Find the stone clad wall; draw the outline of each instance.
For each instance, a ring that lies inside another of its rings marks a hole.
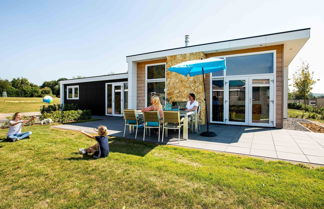
[[[166,94],[168,99],[172,101],[188,101],[188,94],[193,93],[196,95],[196,99],[199,103],[200,107],[202,107],[201,112],[201,118],[204,122],[205,114],[204,89],[203,88],[202,76],[186,77],[181,75],[177,73],[171,72],[167,70],[170,67],[185,61],[194,60],[205,58],[205,54],[201,52],[196,53],[184,54],[170,56],[167,57],[166,65]],[[207,91],[209,96],[209,76],[206,77],[208,85],[206,85]]]

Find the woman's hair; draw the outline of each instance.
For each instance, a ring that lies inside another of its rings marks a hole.
[[[16,114],[15,112],[12,118],[12,120],[15,120],[17,116],[20,112],[16,112]]]
[[[99,126],[98,129],[98,135],[101,136],[107,136],[108,134],[108,130],[106,126]]]
[[[195,101],[196,99],[196,97],[194,93],[189,93],[189,97],[190,95]]]
[[[151,101],[153,106],[158,109],[160,109],[158,110],[162,109],[162,106],[160,100],[158,96],[155,95],[151,97]]]

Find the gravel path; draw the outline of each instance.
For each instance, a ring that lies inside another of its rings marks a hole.
[[[294,130],[305,131],[309,131],[308,129],[303,126],[299,124],[300,122],[305,123],[310,123],[309,121],[305,119],[293,118],[289,118],[284,120],[283,128],[285,129]]]

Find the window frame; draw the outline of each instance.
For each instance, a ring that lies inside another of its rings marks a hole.
[[[164,62],[160,63],[148,64],[145,65],[145,108],[147,105],[148,87],[148,83],[153,83],[164,82],[165,85],[164,90],[165,98],[167,98],[166,89],[166,63]],[[158,65],[164,65],[165,73],[165,74],[164,78],[150,79],[148,79],[148,67],[152,66],[156,66]],[[163,103],[162,105],[164,105]]]
[[[79,98],[80,93],[79,86],[80,85],[74,85],[72,86],[67,86],[67,95],[66,93],[67,97],[66,96],[67,100],[78,100]],[[72,89],[72,97],[69,97],[69,89]],[[78,95],[76,98],[75,93],[75,89],[78,89]]]

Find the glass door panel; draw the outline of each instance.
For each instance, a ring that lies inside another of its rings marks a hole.
[[[122,89],[121,85],[114,85],[114,114],[117,115],[122,114],[122,108],[121,104],[122,100],[122,93],[121,89]]]
[[[253,79],[252,82],[252,123],[262,123],[269,124],[270,120],[270,85],[269,79]]]
[[[112,114],[112,86],[111,84],[107,84],[106,88],[107,90],[106,95],[107,93],[106,98],[106,114]]]
[[[128,83],[124,83],[124,110],[127,109],[128,109]]]
[[[230,122],[245,122],[246,106],[246,80],[230,80],[229,83],[229,112],[228,117]]]
[[[212,83],[212,121],[219,122],[223,122],[224,120],[224,80],[213,80]]]

